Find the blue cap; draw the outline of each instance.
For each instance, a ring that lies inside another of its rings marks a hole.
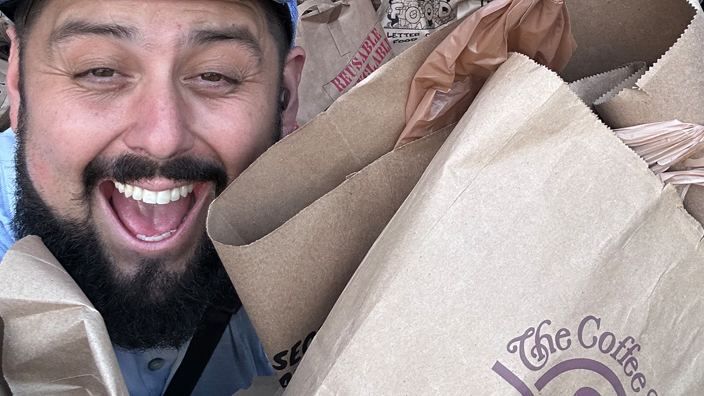
[[[298,19],[298,15],[297,0],[273,0],[278,3],[288,5],[291,24],[291,47],[293,47],[295,40],[297,23]],[[0,0],[1,3],[4,0]]]
[[[291,47],[293,47],[296,33],[296,28],[298,17],[297,0],[272,0],[280,5],[285,5],[288,10],[288,15],[282,15],[282,17],[288,17],[288,19],[284,22],[290,36]],[[27,0],[0,0],[0,9],[9,19],[14,20],[14,12],[19,3]]]

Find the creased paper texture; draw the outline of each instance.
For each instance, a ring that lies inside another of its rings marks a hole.
[[[38,237],[32,236],[22,239],[13,245],[0,264],[0,313],[5,323],[2,363],[4,374],[14,395],[103,395],[128,396],[127,391],[102,318],[82,292],[78,286],[43,244]]]
[[[516,53],[491,78],[429,166],[419,182],[369,252],[334,307],[306,355],[284,395],[514,395],[518,396],[611,395],[703,395],[701,376],[704,364],[699,356],[704,344],[704,300],[700,284],[704,276],[701,227],[684,209],[672,186],[665,188],[649,167],[605,126],[556,74]]]
[[[237,243],[235,236],[239,229],[246,228],[247,220],[256,218],[261,213],[249,213],[247,217],[237,216],[234,208],[243,202],[239,199],[243,191],[232,188],[223,193],[211,206],[208,221],[209,234],[236,288],[257,333],[283,386],[287,385],[301,359],[337,298],[377,237],[402,203],[450,132],[451,127],[387,154],[350,177],[340,185],[261,239]]]

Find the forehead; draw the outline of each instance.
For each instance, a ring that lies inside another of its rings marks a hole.
[[[259,4],[252,0],[47,0],[32,28],[32,36],[38,36],[48,40],[64,27],[77,22],[107,26],[114,25],[130,29],[139,38],[155,36],[163,40],[182,38],[194,29],[217,27],[238,27],[248,29],[254,38],[261,42],[265,41],[267,29],[264,13]]]

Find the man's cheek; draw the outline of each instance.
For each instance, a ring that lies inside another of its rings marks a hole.
[[[84,219],[89,210],[81,199],[83,192],[80,171],[71,167],[70,157],[64,157],[63,161],[56,160],[57,150],[37,150],[33,152],[30,148],[27,154],[27,169],[30,179],[41,198],[61,216],[76,219]]]

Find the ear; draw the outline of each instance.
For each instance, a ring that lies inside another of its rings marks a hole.
[[[11,128],[15,131],[17,130],[18,120],[18,110],[20,106],[19,74],[20,72],[19,62],[20,50],[19,39],[16,34],[15,27],[11,25],[7,30],[8,35],[11,40],[11,46],[8,61],[8,69],[6,79],[6,85],[10,102],[10,114]]]
[[[287,89],[290,93],[288,105],[283,111],[282,118],[283,127],[282,132],[282,137],[284,137],[292,132],[297,128],[296,119],[299,103],[298,88],[301,78],[302,71],[306,56],[303,48],[296,46],[290,50],[285,63],[283,72],[282,89]]]

